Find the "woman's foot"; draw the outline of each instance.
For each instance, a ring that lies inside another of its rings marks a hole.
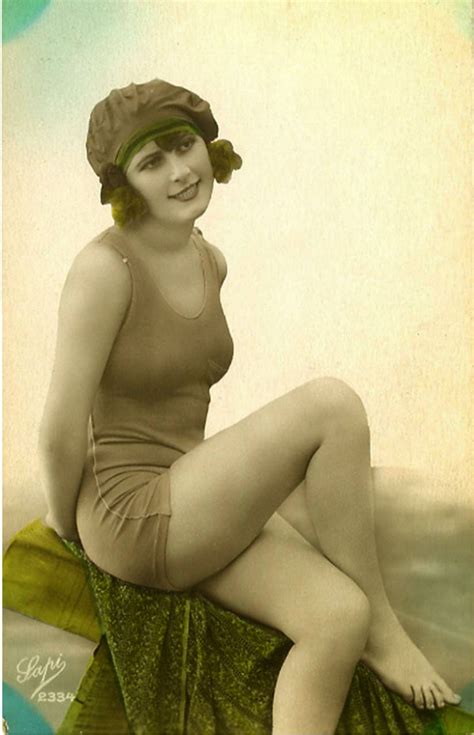
[[[379,677],[388,688],[398,693],[408,702],[419,708],[434,709],[448,704],[457,705],[462,700],[436,672],[421,652],[411,640],[401,626],[393,611],[390,608],[381,621],[373,620],[362,659]]]

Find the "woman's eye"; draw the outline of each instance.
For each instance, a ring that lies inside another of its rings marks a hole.
[[[181,142],[181,143],[177,149],[184,152],[188,150],[193,146],[194,142],[194,138],[188,138]]]
[[[159,164],[161,159],[159,158],[161,157],[154,157],[146,162],[143,166],[141,170],[143,170],[153,168]]]

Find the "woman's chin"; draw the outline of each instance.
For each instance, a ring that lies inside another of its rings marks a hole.
[[[204,214],[208,207],[211,198],[198,197],[194,200],[190,200],[189,202],[180,202],[179,204],[183,206],[174,210],[170,215],[169,222],[175,224],[192,222]]]

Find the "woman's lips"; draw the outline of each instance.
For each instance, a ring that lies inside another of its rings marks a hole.
[[[177,194],[171,197],[179,200],[180,201],[185,201],[189,200],[193,198],[197,195],[199,181],[187,187]]]

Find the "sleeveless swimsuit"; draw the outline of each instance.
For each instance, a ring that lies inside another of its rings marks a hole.
[[[170,493],[170,475],[173,463],[203,440],[210,399],[209,388],[226,374],[232,360],[233,344],[219,298],[220,285],[217,264],[211,249],[196,228],[190,239],[199,253],[205,288],[204,302],[197,314],[187,317],[177,312],[168,302],[153,279],[139,249],[112,227],[98,236],[97,241],[118,251],[131,276],[132,293],[128,310],[114,343],[94,401],[89,424],[88,451],[77,502],[77,527],[85,552],[96,565],[110,574],[130,583],[175,591],[166,574],[166,539],[172,508]]]

